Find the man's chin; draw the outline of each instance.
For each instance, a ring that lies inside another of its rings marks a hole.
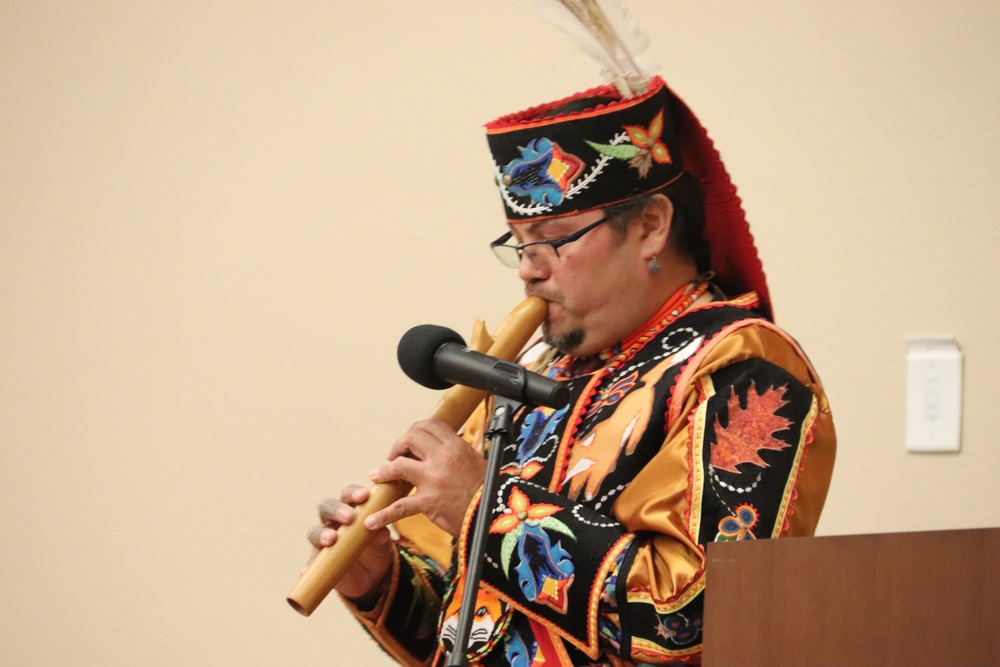
[[[581,346],[585,338],[585,331],[582,329],[575,329],[563,334],[552,334],[545,325],[543,327],[543,340],[552,347],[562,352],[570,354],[575,350]]]

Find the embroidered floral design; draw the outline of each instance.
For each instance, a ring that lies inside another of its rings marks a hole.
[[[543,465],[536,461],[530,461],[524,464],[518,463],[509,464],[503,467],[500,472],[507,475],[517,476],[525,480],[530,480],[541,471],[545,468]]]
[[[488,531],[493,534],[504,534],[501,544],[500,559],[505,575],[510,578],[510,565],[516,551],[518,564],[515,568],[520,589],[527,599],[550,607],[561,613],[566,613],[568,606],[567,592],[575,577],[575,570],[571,556],[558,540],[554,545],[547,530],[575,539],[575,535],[568,526],[552,516],[563,509],[556,505],[542,503],[530,504],[528,496],[513,485],[508,502],[509,512],[502,514],[494,520]]]
[[[663,120],[664,112],[662,109],[654,118],[647,129],[641,126],[623,126],[629,137],[630,145],[598,144],[590,141],[586,142],[601,154],[614,158],[628,161],[630,166],[638,170],[640,178],[646,178],[654,163],[669,164],[673,161],[665,144],[661,139],[664,124]]]
[[[503,168],[502,181],[508,190],[521,197],[528,197],[535,203],[556,206],[561,204],[569,187],[580,175],[584,168],[584,162],[577,157],[562,150],[558,144],[546,138],[537,138],[531,140],[526,147],[520,147],[521,156],[513,160]]]
[[[736,507],[734,514],[721,520],[719,524],[719,532],[715,538],[715,542],[726,542],[748,540],[757,540],[756,536],[750,531],[758,522],[758,515],[756,510],[752,505],[742,504]]]

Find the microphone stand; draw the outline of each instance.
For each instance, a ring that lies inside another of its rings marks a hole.
[[[495,395],[494,408],[486,435],[491,441],[479,510],[474,524],[470,549],[467,561],[468,565],[455,642],[446,667],[465,667],[469,664],[467,656],[470,632],[475,613],[475,606],[481,578],[490,516],[489,506],[493,501],[498,481],[502,450],[512,442],[513,417],[522,404],[514,400]]]

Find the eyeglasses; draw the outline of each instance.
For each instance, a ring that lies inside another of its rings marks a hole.
[[[512,232],[508,231],[490,244],[491,249],[500,261],[506,266],[512,268],[518,268],[524,255],[538,268],[546,269],[556,265],[561,261],[558,248],[579,239],[592,230],[611,219],[609,214],[577,231],[555,240],[534,242],[520,245],[506,245],[512,237]]]

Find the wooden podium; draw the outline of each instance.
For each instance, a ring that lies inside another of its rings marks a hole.
[[[857,666],[975,666],[1000,665],[1000,528],[785,539],[710,544],[707,553],[703,657],[704,667]]]

